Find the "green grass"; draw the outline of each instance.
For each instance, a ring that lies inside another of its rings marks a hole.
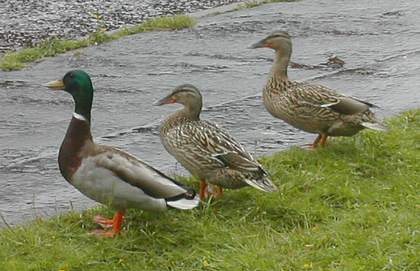
[[[148,31],[168,29],[170,30],[174,30],[186,28],[194,26],[196,22],[192,17],[185,15],[172,16],[160,17],[147,20],[140,24],[130,27],[125,27],[110,33],[100,30],[90,34],[87,37],[75,40],[67,39],[60,39],[56,38],[43,41],[38,45],[32,48],[26,48],[15,51],[9,52],[0,57],[0,69],[7,71],[21,69],[28,63],[47,57],[52,56],[72,50],[98,44],[117,39],[124,36]]]
[[[96,227],[90,222],[95,212],[111,215],[113,211],[106,208],[90,209],[80,214],[74,212],[48,219],[41,219],[26,225],[0,230],[0,270],[212,270],[419,270],[420,264],[420,176],[420,109],[406,112],[387,121],[390,129],[387,133],[364,131],[355,137],[330,140],[326,148],[310,151],[294,148],[261,159],[266,168],[273,174],[273,180],[280,188],[279,193],[263,193],[251,188],[225,192],[224,197],[191,211],[173,210],[160,214],[129,210],[122,234],[114,239],[101,239],[85,234]]]

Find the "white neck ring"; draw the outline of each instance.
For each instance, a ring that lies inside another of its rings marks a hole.
[[[75,112],[73,112],[73,117],[77,119],[82,121],[86,121],[87,123],[87,119],[82,115]]]

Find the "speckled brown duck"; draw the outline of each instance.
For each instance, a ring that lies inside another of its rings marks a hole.
[[[315,147],[324,145],[328,136],[351,136],[363,129],[367,128],[375,130],[384,131],[385,127],[379,123],[374,114],[370,109],[374,104],[351,97],[339,94],[325,86],[293,81],[289,80],[287,70],[292,51],[292,44],[291,39],[288,33],[283,31],[275,31],[265,38],[251,46],[251,48],[272,48],[275,52],[275,59],[267,82],[263,90],[263,101],[266,108],[273,116],[280,119],[297,128],[307,132],[319,134],[311,146]]]
[[[177,87],[167,96],[155,103],[155,105],[178,103],[184,106],[164,120],[160,127],[160,137],[165,149],[179,161],[189,172],[200,180],[200,198],[205,198],[207,183],[215,185],[219,187],[234,189],[243,187],[249,185],[263,191],[269,192],[276,191],[276,186],[272,183],[263,167],[244,148],[244,147],[225,131],[209,121],[201,120],[200,115],[202,108],[202,96],[197,88],[192,85],[186,84]],[[224,190],[220,189],[215,193],[217,197]]]
[[[90,130],[91,120],[91,110],[94,91],[90,77],[86,72],[79,70],[67,72],[63,79],[50,82],[46,86],[55,90],[63,90],[72,95],[75,102],[75,110],[59,152],[58,162],[60,171],[63,177],[78,190],[88,197],[103,204],[114,207],[117,211],[111,220],[97,215],[93,220],[111,230],[96,230],[94,233],[103,236],[112,237],[119,233],[125,210],[129,208],[137,208],[152,211],[162,211],[170,207],[181,209],[190,209],[195,207],[199,204],[199,200],[194,191],[185,187],[147,164],[136,157],[128,153],[113,147],[94,143]]]

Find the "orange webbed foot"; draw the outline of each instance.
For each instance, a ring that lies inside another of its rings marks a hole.
[[[98,215],[94,217],[93,221],[98,224],[104,228],[113,228],[110,230],[104,230],[98,229],[91,232],[92,235],[107,237],[113,237],[119,233],[121,229],[122,222],[124,213],[121,211],[117,211],[112,219],[108,219]]]
[[[112,226],[115,220],[107,218],[100,215],[96,215],[95,217],[94,215],[93,222],[97,224],[105,228],[113,227]]]
[[[328,136],[326,134],[320,133],[314,141],[313,143],[306,144],[302,145],[303,148],[309,150],[313,150],[320,146],[322,147],[325,146],[326,141]]]

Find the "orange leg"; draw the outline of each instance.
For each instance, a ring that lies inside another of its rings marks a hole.
[[[112,229],[108,231],[104,230],[96,230],[92,232],[92,234],[105,237],[113,237],[119,233],[120,232],[124,213],[123,211],[117,211],[114,215],[113,219],[107,219],[100,216],[95,216],[93,221],[107,228],[113,227],[112,228]]]
[[[321,134],[321,139],[319,141],[319,145],[323,147],[323,145],[324,147],[327,140],[327,136],[328,137],[326,134]]]
[[[219,186],[215,185],[214,188],[214,190],[212,194],[215,198],[219,198],[219,197],[223,196],[223,188]]]
[[[311,149],[315,149],[318,145],[318,144],[320,141],[322,137],[322,134],[319,134],[316,139],[315,139],[313,143],[310,143],[302,145],[302,147],[307,148],[311,150]]]
[[[205,180],[200,180],[200,187],[199,194],[200,200],[204,200],[207,196],[207,182],[206,184]]]
[[[317,137],[312,144],[305,144],[304,146],[310,149],[314,149],[318,147],[318,146],[322,146],[322,148],[325,144],[328,136],[326,134],[322,133],[320,133]]]
[[[208,187],[208,193],[210,193],[214,198],[218,198],[222,196],[223,194],[223,189],[222,187],[217,185],[209,184]]]
[[[319,134],[312,144],[312,148],[316,148],[317,147],[319,143],[322,138],[322,134]]]

